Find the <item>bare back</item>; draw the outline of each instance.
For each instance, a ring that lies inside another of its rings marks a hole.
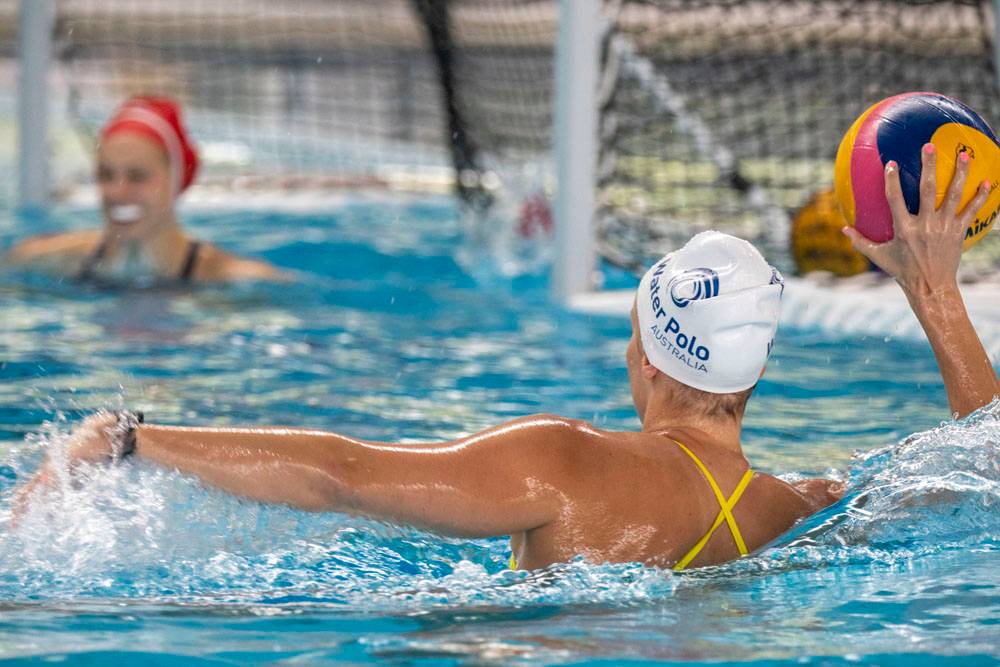
[[[693,440],[691,434],[667,432],[662,434],[607,432],[595,431],[580,450],[578,468],[572,471],[572,486],[567,495],[575,498],[559,519],[545,526],[512,536],[512,548],[519,567],[532,569],[581,555],[595,562],[640,561],[651,565],[670,566],[678,561],[704,536],[720,513],[720,505],[706,477],[687,453],[674,441],[682,442],[700,459],[728,498],[749,466],[741,455]],[[749,551],[764,545],[788,530],[796,521],[815,512],[819,505],[790,485],[768,474],[755,473],[732,511]],[[712,536],[690,565],[701,566],[729,561],[740,556],[735,540],[725,523]]]

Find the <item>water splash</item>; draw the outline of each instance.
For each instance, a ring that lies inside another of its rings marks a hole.
[[[876,561],[891,563],[948,550],[994,548],[1000,544],[1000,424],[1000,401],[995,401],[961,420],[945,422],[933,429],[911,435],[894,445],[856,455],[851,470],[848,489],[843,501],[814,516],[780,539],[771,557],[818,564]]]
[[[245,501],[207,489],[189,477],[138,462],[117,466],[84,466],[72,477],[63,474],[56,488],[36,498],[16,523],[11,519],[15,484],[8,478],[0,488],[0,598],[12,601],[134,599],[161,603],[366,609],[383,611],[481,606],[605,604],[620,607],[669,599],[690,582],[726,581],[737,575],[847,565],[886,565],[961,549],[998,550],[1000,542],[1000,403],[994,403],[965,419],[910,436],[898,444],[855,456],[845,500],[813,517],[757,555],[738,562],[677,577],[668,572],[635,564],[594,565],[578,560],[533,573],[505,571],[505,540],[452,541],[412,530],[334,514],[312,514]],[[23,481],[36,466],[43,448],[58,462],[69,429],[57,420],[12,449],[1,464]]]

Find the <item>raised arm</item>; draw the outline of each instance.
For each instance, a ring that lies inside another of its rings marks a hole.
[[[933,144],[926,144],[922,151],[922,168],[919,211],[916,216],[908,213],[900,185],[898,167],[895,162],[887,163],[885,172],[886,194],[893,217],[894,239],[880,245],[863,237],[853,228],[845,227],[844,231],[852,240],[854,247],[894,278],[903,290],[933,349],[946,389],[952,414],[962,417],[1000,396],[1000,381],[968,316],[957,282],[957,274],[965,232],[988,196],[990,184],[986,182],[980,184],[973,199],[959,212],[959,205],[969,166],[969,156],[963,152],[957,161],[955,173],[939,209],[935,205],[937,188],[935,180],[936,152]]]
[[[559,417],[543,415],[519,419],[465,438],[438,444],[397,445],[362,441],[327,432],[278,428],[191,428],[140,424],[136,431],[134,456],[189,474],[230,493],[259,501],[286,504],[314,511],[335,510],[415,525],[444,534],[473,537],[509,534],[544,526],[558,517],[567,485],[572,483],[571,466],[575,447],[591,436],[586,425]],[[111,458],[115,436],[114,416],[102,415],[88,418],[72,437],[69,458],[73,461],[99,462]],[[39,479],[51,478],[52,473],[44,468]]]

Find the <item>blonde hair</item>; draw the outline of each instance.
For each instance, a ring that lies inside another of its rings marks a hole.
[[[755,389],[756,384],[747,389],[737,392],[723,394],[708,392],[686,385],[670,377],[672,381],[672,390],[679,404],[688,406],[694,411],[711,418],[720,418],[724,417],[738,419],[744,414],[748,400]]]

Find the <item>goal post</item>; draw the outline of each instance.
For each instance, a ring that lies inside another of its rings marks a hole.
[[[559,0],[559,22],[556,53],[555,146],[555,159],[557,167],[557,190],[555,206],[555,251],[551,277],[553,295],[558,302],[568,304],[577,295],[592,290],[596,258],[593,227],[596,163],[598,152],[598,111],[597,96],[601,16],[601,0]]]
[[[997,0],[227,0],[0,0],[0,35],[20,32],[18,112],[17,201],[43,204],[52,191],[65,200],[92,201],[92,152],[101,125],[124,98],[138,93],[176,97],[204,159],[198,181],[185,200],[247,190],[376,187],[461,195],[478,206],[484,237],[507,226],[500,251],[529,255],[534,263],[493,261],[504,274],[538,270],[551,259],[551,292],[564,305],[598,287],[597,268],[611,264],[634,274],[702,229],[718,228],[753,241],[781,269],[789,268],[788,221],[804,204],[831,185],[836,144],[853,119],[878,99],[907,90],[933,90],[962,99],[992,123],[1000,121]],[[966,254],[963,267],[986,256],[985,266],[1000,268],[1000,234],[994,233]]]
[[[47,204],[49,195],[48,120],[49,111],[48,76],[50,57],[52,49],[52,30],[55,13],[53,0],[21,0],[19,8],[18,83],[18,183],[17,204],[23,208],[41,207]]]

